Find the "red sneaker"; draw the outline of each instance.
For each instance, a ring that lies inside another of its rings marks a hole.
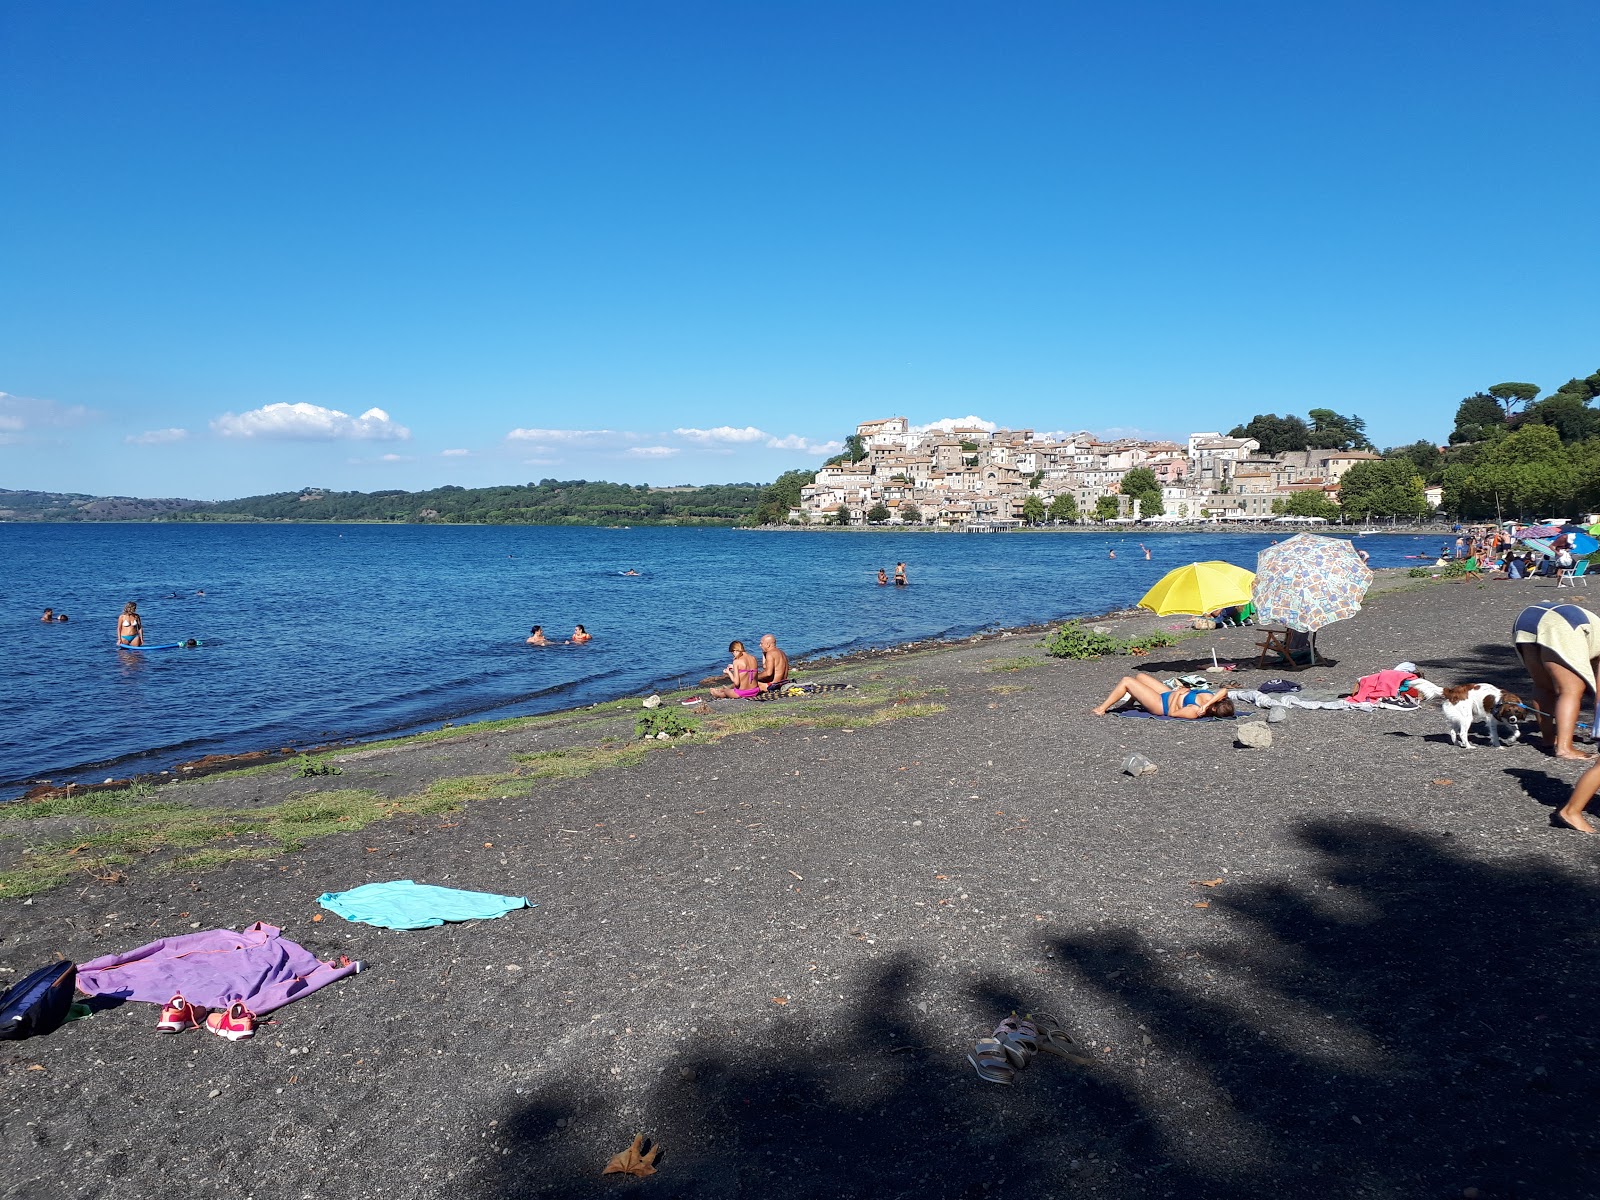
[[[190,1005],[180,994],[176,994],[163,1008],[155,1030],[159,1033],[175,1034],[189,1028],[198,1028],[207,1016],[207,1008]]]
[[[206,1019],[206,1029],[226,1039],[234,1041],[251,1038],[254,1034],[256,1018],[241,1002],[235,1001],[225,1009],[211,1014]]]

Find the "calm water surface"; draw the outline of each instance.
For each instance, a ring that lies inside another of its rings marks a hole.
[[[1251,567],[1268,536],[1251,534],[995,535],[764,533],[717,529],[429,526],[0,524],[0,607],[12,651],[0,671],[0,785],[47,777],[59,781],[159,770],[204,755],[410,730],[446,719],[540,713],[718,673],[728,640],[773,632],[792,655],[846,651],[1098,612],[1131,604],[1167,569],[1195,559],[1223,559]],[[197,638],[203,648],[134,654],[115,648],[114,619],[129,599],[138,601],[150,644]],[[1414,565],[1405,556],[1436,549],[1443,539],[1372,534],[1360,539],[1376,566]],[[533,622],[562,639],[581,621],[596,638],[587,646],[540,649],[522,644]],[[876,587],[876,569],[908,561],[910,588]],[[37,618],[47,604],[71,614],[67,625],[43,625]]]

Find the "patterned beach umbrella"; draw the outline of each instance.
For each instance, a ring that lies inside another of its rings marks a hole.
[[[1254,575],[1244,568],[1220,561],[1189,563],[1170,571],[1143,596],[1137,604],[1160,615],[1179,614],[1202,615],[1225,607],[1249,603]]]
[[[1259,552],[1253,597],[1259,622],[1279,622],[1292,630],[1310,633],[1356,614],[1373,577],[1350,541],[1309,534],[1301,534]]]

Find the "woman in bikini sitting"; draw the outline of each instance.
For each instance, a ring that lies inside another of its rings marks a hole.
[[[571,639],[572,644],[583,644],[592,640],[592,635],[587,632],[582,624],[577,624]]]
[[[724,672],[732,686],[711,689],[709,694],[715,698],[729,699],[734,698],[748,699],[759,694],[762,690],[756,683],[758,664],[755,658],[747,652],[742,642],[735,640],[729,644],[729,651],[735,656]]]
[[[136,610],[136,603],[131,601],[126,603],[124,609],[117,622],[117,640],[120,645],[138,647],[143,645],[142,622]]]
[[[1170,688],[1153,676],[1142,673],[1120,679],[1103,704],[1091,710],[1097,715],[1106,715],[1111,708],[1129,698],[1153,714],[1188,719],[1210,716],[1222,718],[1234,715],[1234,705],[1227,695],[1227,688],[1214,692],[1201,688]]]

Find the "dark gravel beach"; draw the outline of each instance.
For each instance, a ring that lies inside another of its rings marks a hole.
[[[1231,659],[1246,686],[1283,673],[1254,669],[1254,630],[1209,632],[1142,659],[1051,661],[1027,635],[837,666],[824,677],[858,687],[821,697],[813,724],[783,723],[784,705],[719,706],[715,718],[772,711],[771,727],[667,745],[636,762],[310,841],[304,849],[197,872],[141,863],[0,904],[0,979],[11,981],[58,954],[80,961],[167,935],[264,920],[321,954],[361,958],[365,971],[277,1012],[252,1041],[230,1044],[199,1031],[157,1038],[153,1006],[128,1003],[3,1050],[4,1197],[480,1197],[642,1195],[661,1197],[1574,1197],[1600,1194],[1594,1118],[1600,1045],[1585,1019],[1600,997],[1597,842],[1550,824],[1580,770],[1526,743],[1500,750],[1449,746],[1440,712],[1293,712],[1265,751],[1234,747],[1235,726],[1090,716],[1117,676],[1137,668],[1165,675]],[[1310,686],[1340,687],[1408,658],[1442,683],[1488,681],[1529,692],[1508,640],[1521,606],[1557,595],[1546,585],[1494,582],[1393,587],[1319,643],[1337,663],[1294,676]],[[297,778],[290,766],[181,784],[157,794],[238,809],[316,790],[363,788],[402,797],[439,779],[508,770],[508,756],[631,736],[634,708],[344,754],[338,778]],[[319,915],[317,896],[374,880],[404,879],[527,896],[540,906],[484,923],[396,933]],[[1009,1088],[981,1082],[964,1059],[975,1040],[1013,1009],[1054,1012],[1094,1065],[1040,1058]],[[599,1174],[640,1131],[666,1148],[651,1179]],[[1136,779],[1118,769],[1132,751],[1160,766]]]

